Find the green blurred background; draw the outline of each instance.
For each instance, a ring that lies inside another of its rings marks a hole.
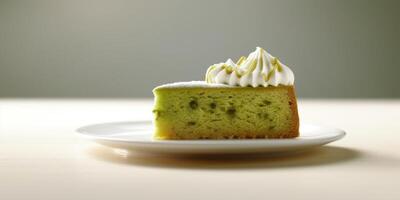
[[[235,1],[142,1],[102,0],[93,1],[83,0],[25,0],[0,0],[0,97],[152,97],[151,91],[154,86],[164,83],[179,81],[202,80],[208,66],[231,58],[235,60],[261,46],[273,55],[278,57],[295,72],[297,92],[300,97],[317,98],[400,98],[400,47],[400,1],[325,0]]]

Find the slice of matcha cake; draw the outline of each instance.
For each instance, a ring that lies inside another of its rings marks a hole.
[[[181,82],[163,85],[155,88],[153,92],[155,96],[154,116],[155,134],[155,139],[239,139],[262,138],[292,138],[298,136],[299,122],[295,93],[293,84],[294,78],[292,71],[278,60],[270,55],[261,48],[257,48],[255,52],[251,53],[248,58],[242,57],[236,64],[229,60],[224,63],[215,64],[208,69],[206,76],[206,81]]]

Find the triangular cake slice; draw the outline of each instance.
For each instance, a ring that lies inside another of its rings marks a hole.
[[[163,85],[155,88],[153,92],[155,96],[154,116],[155,134],[155,139],[242,139],[265,138],[293,138],[299,136],[299,120],[294,85],[294,77],[291,70],[261,48],[257,48],[255,52],[251,53],[248,58],[242,57],[237,63],[233,63],[230,59],[226,62],[213,65],[207,70],[206,81],[181,82]]]

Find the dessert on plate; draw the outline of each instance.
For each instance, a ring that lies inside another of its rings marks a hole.
[[[293,138],[299,136],[299,120],[294,85],[294,76],[292,71],[275,57],[267,53],[264,49],[258,47],[247,57],[242,57],[235,63],[230,59],[223,63],[215,64],[209,67],[206,73],[205,81],[177,82],[158,86],[153,91],[155,97],[154,116],[155,133],[153,138],[162,140],[171,139],[175,140],[198,139],[242,139],[265,138]]]

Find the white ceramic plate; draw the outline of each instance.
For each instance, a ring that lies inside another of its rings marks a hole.
[[[314,147],[320,146],[340,139],[345,136],[345,132],[339,129],[313,125],[307,124],[301,124],[299,137],[292,139],[248,139],[226,140],[155,140],[152,138],[153,128],[151,121],[121,122],[98,124],[86,126],[78,129],[79,135],[96,142],[110,147],[122,149],[131,150],[149,153],[190,154],[208,154],[255,153],[284,152],[305,150]]]

